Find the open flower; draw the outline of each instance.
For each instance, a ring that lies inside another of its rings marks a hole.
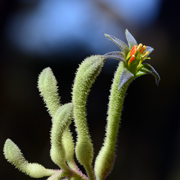
[[[122,73],[123,77],[120,77],[119,88],[128,80],[132,77],[136,78],[142,75],[150,73],[150,74],[154,75],[156,80],[156,84],[158,85],[160,78],[160,77],[154,68],[150,65],[146,63],[144,63],[142,64],[143,61],[147,59],[150,59],[149,54],[154,50],[152,47],[143,45],[142,43],[138,44],[134,37],[132,36],[130,32],[126,29],[125,33],[128,44],[128,45],[124,42],[117,38],[111,35],[105,34],[106,37],[120,48],[121,51],[115,51],[107,53],[103,56],[107,59],[107,58],[116,59],[124,62],[124,67],[125,67],[123,72]],[[123,84],[122,82],[123,80]]]

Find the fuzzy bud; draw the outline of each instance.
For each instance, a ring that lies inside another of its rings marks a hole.
[[[93,147],[90,136],[88,130],[86,116],[86,103],[87,97],[91,87],[100,71],[103,65],[104,61],[105,60],[103,56],[97,55],[95,56],[91,56],[85,59],[80,65],[77,71],[76,76],[74,82],[72,94],[72,101],[74,105],[74,116],[75,124],[78,136],[77,138],[76,151],[76,156],[78,160],[81,164],[85,166],[92,163],[93,155]]]
[[[50,153],[52,161],[56,164],[62,169],[66,171],[67,169],[67,165],[65,164],[66,158],[65,149],[63,145],[62,138],[62,136],[63,134],[70,124],[72,119],[73,108],[73,104],[71,103],[67,104],[66,104],[58,108],[54,115],[53,119],[52,123],[53,121],[51,132],[51,148]],[[69,148],[71,148],[70,146]]]
[[[30,176],[30,177],[37,178],[41,178],[45,176],[49,176],[55,173],[53,172],[55,171],[48,169],[44,168],[43,166],[37,163],[28,163],[28,162],[24,157],[19,148],[14,142],[9,139],[7,139],[4,145],[4,154],[6,159],[18,169],[22,172]]]
[[[58,92],[57,81],[51,69],[52,68],[46,67],[40,74],[38,80],[38,88],[40,92],[41,97],[42,96],[51,117],[52,117],[57,109],[60,105],[60,102]]]

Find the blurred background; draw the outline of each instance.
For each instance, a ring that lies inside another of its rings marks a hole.
[[[128,96],[125,98],[120,131],[119,131],[114,169],[107,179],[138,180],[180,180],[180,116],[179,111],[180,103],[179,42],[180,23],[179,4],[179,0],[75,0],[0,0],[0,7],[0,119],[1,123],[0,130],[0,163],[1,179],[9,180],[14,179],[32,179],[17,170],[5,160],[2,151],[4,142],[8,138],[12,139],[21,149],[28,161],[40,163],[49,168],[57,168],[51,161],[49,155],[50,144],[49,134],[51,126],[51,119],[46,110],[37,88],[37,77],[44,67],[51,67],[59,83],[59,91],[62,103],[67,103],[71,101],[71,88],[76,70],[83,59],[94,54],[102,54],[119,49],[115,45],[104,37],[104,33],[113,35],[126,42],[124,33],[126,28],[134,35],[138,42],[151,46],[155,49],[151,56],[151,60],[147,60],[159,73],[161,77],[160,85],[157,87],[153,76],[147,75],[139,78],[131,84],[127,92]],[[93,87],[88,99],[87,111],[89,128],[95,146],[95,156],[97,155],[103,142],[106,123],[106,113],[110,86],[118,61],[109,59],[105,63],[102,71]],[[74,129],[73,123],[70,128]]]

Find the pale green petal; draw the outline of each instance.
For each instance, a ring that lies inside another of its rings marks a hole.
[[[147,56],[149,56],[150,55],[153,50],[154,52],[154,48],[150,47],[151,46],[146,46],[146,51],[148,51],[149,52]]]
[[[129,50],[127,44],[119,39],[111,35],[105,34],[104,34],[106,38],[107,38],[119,47],[123,53],[124,52],[126,54],[127,54]]]
[[[123,60],[121,61],[125,61],[125,59],[123,55],[122,56],[122,52],[118,51],[112,51],[114,52],[110,52],[103,55],[105,58],[106,59],[116,59],[120,61]]]
[[[123,69],[120,76],[119,81],[118,89],[119,91],[121,87],[128,81],[134,77],[134,75],[128,70],[126,69],[128,68],[123,68]]]
[[[125,33],[127,41],[129,46],[129,50],[135,45],[137,45],[137,41],[136,40],[128,30],[126,29]]]
[[[160,80],[160,77],[156,70],[149,64],[145,63],[144,62],[141,66],[141,67],[136,75],[136,77],[138,77],[145,74],[151,74],[155,77],[156,85],[158,85]]]

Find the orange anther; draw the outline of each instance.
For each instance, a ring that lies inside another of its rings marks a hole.
[[[135,55],[137,50],[136,51],[137,45],[134,45],[130,51],[129,56],[132,57],[130,56]]]
[[[131,62],[135,59],[135,55],[132,55],[128,62],[128,64],[129,66]]]

